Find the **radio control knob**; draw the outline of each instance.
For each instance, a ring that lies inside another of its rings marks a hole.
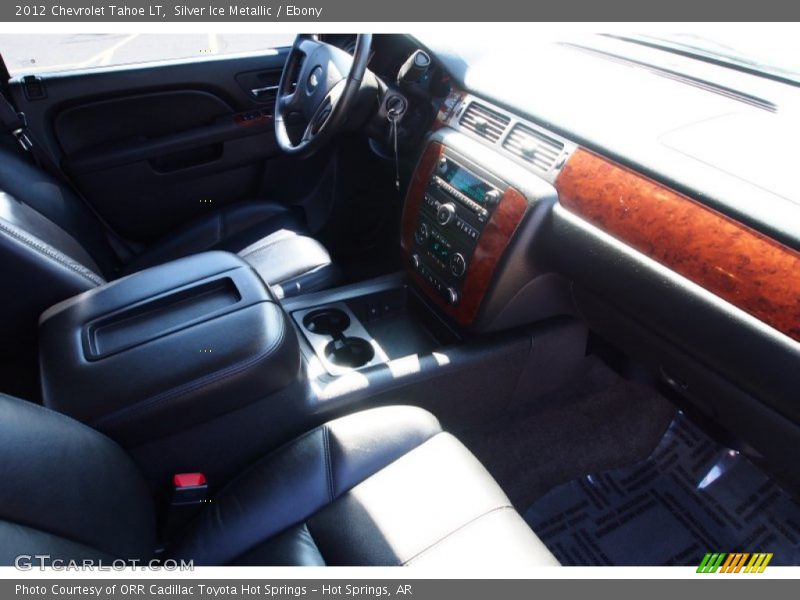
[[[459,297],[458,293],[454,287],[448,287],[446,290],[447,300],[451,305],[455,305],[459,302]]]
[[[500,191],[493,189],[486,192],[484,199],[485,204],[492,206],[498,203],[501,197]]]
[[[437,220],[440,225],[447,225],[453,219],[456,214],[456,207],[452,202],[448,202],[441,205],[438,210],[437,215]]]
[[[427,240],[429,233],[427,225],[423,222],[424,223],[420,223],[415,232],[415,241],[419,244],[423,244]]]
[[[461,277],[464,273],[466,269],[466,262],[464,256],[460,253],[457,252],[451,256],[450,261],[450,270],[453,275],[457,277]]]
[[[411,262],[414,269],[419,269],[420,265],[420,258],[418,254],[413,254],[411,257]]]
[[[441,157],[439,160],[437,167],[437,170],[440,175],[443,175],[447,173],[448,169],[448,162],[446,157]]]

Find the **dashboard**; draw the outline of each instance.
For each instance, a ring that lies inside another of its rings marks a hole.
[[[558,47],[559,66],[571,65],[570,77],[542,78],[526,104],[514,79],[472,73],[447,50],[438,59],[450,67],[455,84],[441,105],[410,182],[401,223],[401,243],[409,276],[437,309],[466,330],[485,332],[530,324],[565,314],[582,318],[602,337],[648,365],[662,383],[737,434],[788,474],[800,456],[800,372],[800,204],[788,195],[784,176],[767,186],[750,168],[727,172],[731,157],[708,149],[720,143],[696,134],[721,115],[740,123],[767,110],[727,82],[726,95],[717,79],[700,88],[696,81],[668,79],[654,67],[642,71],[612,60],[604,68],[606,92],[575,97],[576,91],[598,76],[596,51]],[[754,94],[778,108],[800,98],[795,91],[757,82]],[[762,139],[751,130],[738,148],[757,148]],[[635,105],[648,99],[655,112]],[[744,188],[749,204],[741,202]]]

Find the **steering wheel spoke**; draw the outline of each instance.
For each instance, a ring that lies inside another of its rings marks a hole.
[[[276,100],[276,108],[279,108],[284,115],[298,110],[299,106],[298,98],[296,92],[292,92],[284,94],[279,94]]]
[[[303,136],[302,141],[310,141],[316,136],[325,125],[333,113],[340,101],[346,85],[346,80],[342,79],[337,83],[318,105],[310,119]]]

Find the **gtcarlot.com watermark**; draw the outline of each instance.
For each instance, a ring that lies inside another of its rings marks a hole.
[[[108,561],[91,559],[69,560],[54,558],[50,555],[42,554],[29,555],[25,554],[16,557],[14,563],[15,568],[22,571],[38,570],[73,571],[124,571],[130,569],[146,571],[194,571],[194,560],[158,559],[153,559],[145,561],[137,559],[116,559]]]

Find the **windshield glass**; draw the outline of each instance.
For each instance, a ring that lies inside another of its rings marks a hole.
[[[665,34],[641,36],[625,36],[641,42],[664,46],[698,56],[726,62],[734,66],[742,67],[760,72],[764,74],[789,80],[795,83],[800,83],[800,35],[787,36],[775,31],[770,31],[769,39],[765,41],[764,37],[754,34],[750,36],[721,32],[700,35],[687,33]]]

